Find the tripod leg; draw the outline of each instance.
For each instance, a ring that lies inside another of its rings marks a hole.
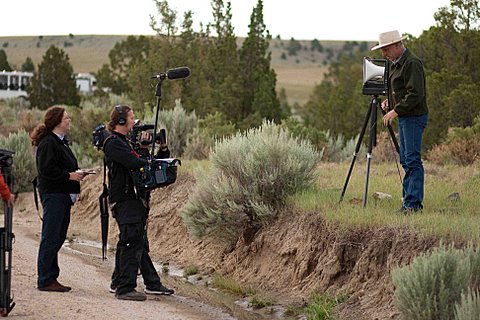
[[[373,109],[371,114],[369,140],[367,156],[367,164],[365,184],[365,188],[363,202],[363,206],[366,207],[368,192],[369,179],[371,159],[372,157],[373,147],[376,143],[376,131],[377,115],[376,102],[376,98],[374,98],[371,104]]]
[[[391,138],[394,144],[396,150],[399,155],[400,153],[400,148],[394,132],[392,127],[389,123],[387,127]]]
[[[350,179],[357,156],[358,153],[361,147],[361,145],[370,117],[373,107],[372,109],[373,104],[373,100],[372,100],[365,118],[363,126],[356,145],[352,160],[343,188],[339,202],[342,202],[348,185],[349,179]]]
[[[394,131],[390,123],[389,125],[388,123],[387,127],[388,131],[393,142],[396,150],[399,155],[400,152],[400,148],[397,139],[396,139]],[[387,114],[385,113],[387,112],[380,108],[382,112],[383,115]]]

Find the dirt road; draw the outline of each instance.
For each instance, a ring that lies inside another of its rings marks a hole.
[[[117,300],[112,293],[107,292],[114,259],[104,262],[101,259],[62,248],[60,252],[59,263],[61,270],[59,281],[64,284],[72,287],[72,291],[67,293],[43,292],[36,289],[36,262],[38,246],[40,225],[38,217],[24,212],[16,212],[14,219],[13,231],[15,235],[15,242],[13,246],[12,279],[12,291],[16,305],[8,316],[17,319],[94,319],[161,319],[190,320],[235,319],[221,310],[181,296],[177,294],[170,296],[148,296],[148,300],[143,302],[137,302]],[[143,283],[139,278],[137,290],[143,290]]]

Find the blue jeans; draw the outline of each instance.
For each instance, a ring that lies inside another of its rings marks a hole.
[[[40,194],[43,211],[42,231],[39,249],[37,266],[38,276],[37,284],[39,288],[48,286],[58,278],[60,271],[58,264],[58,252],[62,246],[66,238],[68,228],[70,221],[70,213],[72,204],[71,199],[69,194],[57,193]]]
[[[428,120],[428,114],[419,116],[403,117],[399,117],[399,129],[400,151],[400,162],[405,172],[405,176],[403,182],[403,187],[402,191],[404,208],[419,209],[423,208],[422,204],[424,195],[424,170],[421,158],[421,154],[422,136]]]

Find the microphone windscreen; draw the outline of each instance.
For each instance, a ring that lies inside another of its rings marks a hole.
[[[168,79],[172,80],[175,79],[180,79],[188,77],[190,74],[190,69],[187,67],[180,67],[172,69],[171,69],[167,71],[167,75]]]

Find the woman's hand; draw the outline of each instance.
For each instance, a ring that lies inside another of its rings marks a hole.
[[[70,172],[69,175],[69,180],[78,181],[78,182],[82,181],[82,180],[84,176],[84,175],[81,171],[77,171],[75,172]]]

